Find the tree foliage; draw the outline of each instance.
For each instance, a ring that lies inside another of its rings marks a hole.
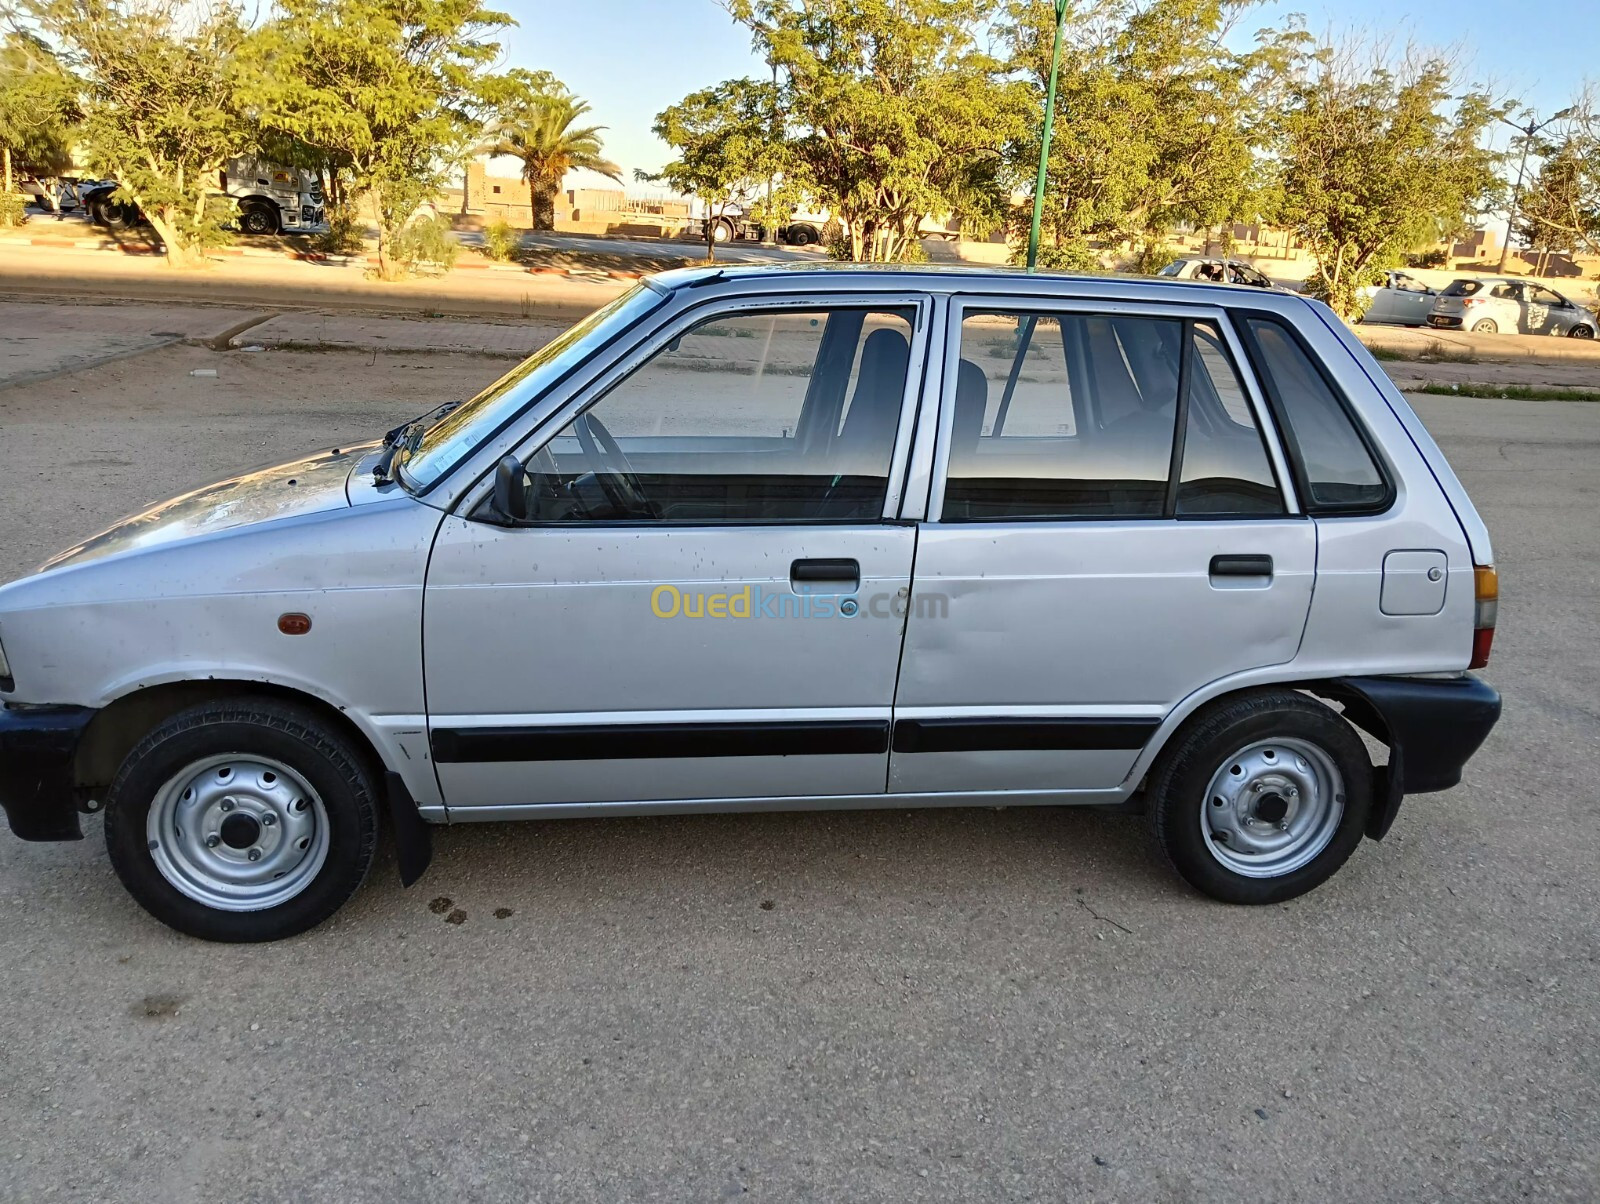
[[[1318,263],[1312,288],[1344,317],[1359,309],[1358,290],[1408,251],[1452,237],[1498,202],[1503,192],[1499,155],[1486,148],[1485,132],[1499,113],[1487,93],[1463,90],[1450,63],[1442,59],[1409,57],[1394,65],[1358,48],[1322,47],[1306,58],[1287,89],[1284,106],[1275,121],[1272,147],[1281,175],[1281,219],[1304,239]]]
[[[1085,258],[1088,240],[1158,243],[1178,224],[1199,228],[1258,217],[1264,186],[1256,154],[1276,84],[1302,36],[1296,24],[1263,33],[1249,52],[1231,50],[1227,40],[1241,14],[1256,0],[1089,0],[1073,8],[1066,19],[1042,230],[1071,262]],[[1049,0],[1012,0],[1005,29],[1016,67],[1030,80],[1032,112],[1043,112],[1056,15]],[[1013,183],[1031,190],[1040,147],[1037,121],[1009,149]]]
[[[379,272],[388,278],[409,269],[400,234],[423,202],[438,194],[452,166],[467,156],[479,131],[484,107],[483,72],[500,52],[493,36],[512,19],[483,7],[481,0],[279,0],[278,14],[251,37],[252,71],[240,84],[254,120],[264,133],[296,142],[322,156],[335,174],[348,181],[350,194],[370,200],[379,222]]]
[[[548,230],[554,227],[554,200],[568,171],[582,168],[621,182],[621,168],[603,156],[602,126],[575,124],[591,110],[587,103],[574,96],[549,73],[515,69],[490,84],[496,114],[488,141],[478,148],[481,153],[514,157],[520,161],[523,179],[529,187],[534,230]]]
[[[913,243],[920,219],[964,206],[991,208],[998,187],[1002,148],[1022,131],[1025,90],[1006,76],[1005,65],[979,48],[979,40],[991,8],[980,0],[732,0],[729,11],[752,30],[756,49],[779,73],[779,105],[789,146],[791,174],[846,226],[853,259],[899,259]]]
[[[1592,97],[1585,97],[1572,107],[1572,116],[1558,127],[1558,136],[1535,145],[1540,161],[1539,170],[1518,204],[1518,233],[1524,244],[1544,258],[1549,252],[1585,252],[1600,254],[1600,114],[1596,114]]]
[[[72,163],[72,144],[80,114],[77,95],[79,84],[47,44],[32,32],[13,30],[0,39],[0,176],[0,192],[11,193],[17,173],[46,179],[65,172]]]
[[[198,262],[205,247],[224,238],[219,226],[229,211],[219,192],[219,174],[227,159],[240,152],[243,128],[232,66],[246,34],[240,10],[223,0],[207,6],[171,0],[46,0],[36,9],[41,28],[63,45],[65,59],[82,79],[82,124],[78,133],[93,171],[117,179],[121,195],[139,206],[163,243],[169,263],[184,265]]]
[[[782,126],[776,86],[746,78],[729,81],[691,94],[658,115],[652,131],[673,149],[677,157],[656,173],[643,177],[666,184],[677,191],[699,197],[708,209],[704,231],[708,259],[715,257],[714,222],[736,204],[747,207],[765,181],[778,177],[793,181],[792,160],[781,134]],[[777,215],[762,213],[763,219],[777,225]]]

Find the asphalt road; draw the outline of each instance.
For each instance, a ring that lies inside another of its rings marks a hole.
[[[1503,578],[1500,630],[1489,677],[1506,695],[1506,716],[1456,791],[1410,799],[1385,843],[1367,843],[1327,887],[1283,907],[1233,910],[1201,899],[1164,866],[1140,821],[1065,810],[981,810],[574,821],[443,831],[424,882],[402,891],[387,848],[369,884],[329,925],[267,948],[210,946],[170,933],[133,905],[111,873],[94,820],[83,844],[28,845],[0,836],[0,1200],[171,1201],[695,1200],[1592,1201],[1600,1190],[1600,975],[1597,971],[1600,726],[1600,405],[1423,398],[1417,402],[1493,529]],[[0,392],[0,578],[9,578],[125,511],[238,468],[372,432],[503,371],[506,362],[459,355],[215,351],[179,343]]]

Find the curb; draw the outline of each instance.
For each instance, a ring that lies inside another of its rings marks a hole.
[[[557,276],[573,280],[595,282],[606,280],[637,281],[650,273],[632,270],[495,263],[470,260],[454,264],[451,270],[505,272],[546,276]],[[344,266],[355,264],[376,265],[379,259],[373,255],[341,255],[303,250],[229,246],[208,249],[206,256],[213,259],[238,258],[268,258]],[[0,238],[0,250],[8,246],[119,252],[129,255],[154,256],[163,254],[161,246],[146,242],[116,242],[110,240],[41,236],[21,238]]]

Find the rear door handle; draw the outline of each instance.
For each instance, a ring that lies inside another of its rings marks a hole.
[[[857,560],[848,558],[831,559],[796,559],[791,566],[791,582],[795,584],[806,583],[848,583],[852,589],[860,582],[860,568]]]
[[[1253,554],[1225,554],[1213,556],[1210,561],[1209,572],[1211,577],[1271,577],[1273,573],[1273,561],[1271,555]]]

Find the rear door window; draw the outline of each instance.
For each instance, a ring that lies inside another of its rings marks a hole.
[[[1387,507],[1393,492],[1348,408],[1312,358],[1285,326],[1272,319],[1249,317],[1244,320],[1261,380],[1271,399],[1300,479],[1301,499],[1309,513],[1373,512]]]

